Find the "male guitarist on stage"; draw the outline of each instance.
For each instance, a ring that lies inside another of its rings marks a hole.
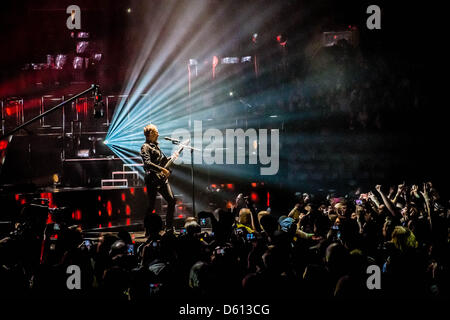
[[[157,140],[159,135],[157,127],[151,124],[144,127],[144,134],[146,138],[146,142],[142,145],[140,154],[143,160],[145,173],[145,180],[149,202],[149,208],[144,223],[146,230],[148,227],[148,215],[153,213],[157,194],[158,191],[167,202],[166,225],[166,229],[172,229],[174,211],[176,202],[172,191],[167,179],[171,172],[162,166],[169,160],[159,148]],[[172,157],[178,157],[177,151]]]

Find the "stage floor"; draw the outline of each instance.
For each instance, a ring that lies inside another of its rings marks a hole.
[[[32,190],[17,186],[1,190],[0,199],[2,205],[0,209],[0,222],[7,223],[16,221],[20,215],[23,208],[32,204],[50,208],[49,212],[55,208],[64,208],[65,222],[70,225],[80,225],[87,236],[97,237],[102,232],[117,232],[123,229],[133,233],[137,239],[141,239],[144,231],[143,221],[148,208],[147,187],[104,189],[100,188],[72,187],[49,187]],[[191,205],[184,202],[183,194],[176,194],[177,202],[174,218],[174,225],[176,229],[180,229],[184,223],[185,218],[192,215]],[[160,215],[165,222],[166,202],[158,195],[154,212]]]

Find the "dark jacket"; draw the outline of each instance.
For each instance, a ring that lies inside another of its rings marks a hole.
[[[147,141],[142,145],[140,154],[142,158],[144,166],[144,171],[148,174],[152,172],[160,172],[163,160],[166,161],[167,159],[166,157],[160,149],[157,143],[152,143]]]

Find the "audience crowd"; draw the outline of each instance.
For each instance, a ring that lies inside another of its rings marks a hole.
[[[289,212],[258,211],[248,199],[240,193],[231,209],[218,208],[213,212],[200,212],[197,218],[187,217],[183,228],[179,230],[165,228],[159,214],[148,214],[145,220],[145,242],[135,243],[129,232],[103,233],[98,240],[86,238],[80,227],[49,221],[43,212],[38,214],[29,208],[25,208],[13,231],[0,241],[0,271],[1,295],[5,297],[27,298],[109,298],[129,300],[160,298],[261,298],[270,299],[331,298],[446,298],[450,297],[449,208],[430,181],[420,186],[400,184],[385,191],[379,184],[370,192],[362,194],[359,190],[341,197],[335,194],[320,197],[305,193],[298,196],[294,208]],[[367,273],[368,266],[378,266],[380,272],[379,289],[370,290],[369,279],[373,272]],[[77,265],[80,271],[79,289],[69,290],[70,284],[75,283],[67,267]]]

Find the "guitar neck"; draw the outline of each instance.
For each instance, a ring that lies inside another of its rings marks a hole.
[[[170,167],[173,163],[175,159],[173,159],[173,157],[165,164],[164,168],[166,169]]]
[[[164,168],[167,169],[171,166],[176,159],[176,157],[174,157],[175,152],[173,155],[172,153],[171,159],[165,164]],[[178,153],[182,153],[180,152],[182,151],[184,147],[180,147],[177,151]]]

